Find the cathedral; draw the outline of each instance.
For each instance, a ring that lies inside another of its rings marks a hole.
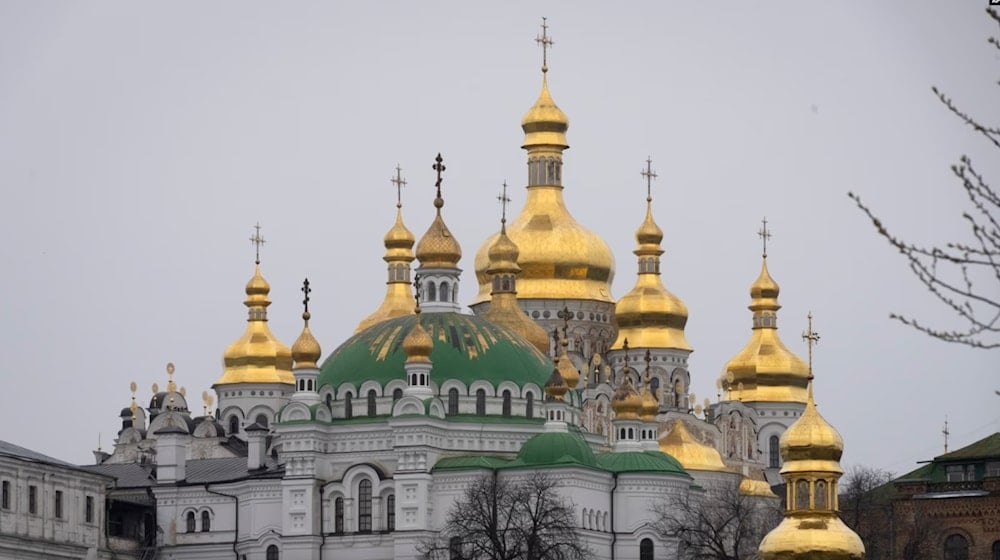
[[[837,485],[843,441],[814,406],[811,365],[788,349],[778,335],[779,287],[767,268],[767,222],[761,231],[765,246],[759,273],[750,285],[749,341],[725,365],[717,402],[695,402],[688,363],[693,347],[685,335],[688,306],[667,288],[661,270],[663,233],[655,218],[655,202],[648,189],[645,215],[635,215],[634,287],[616,299],[611,292],[616,260],[604,240],[574,219],[564,201],[574,193],[562,180],[569,120],[551,96],[544,59],[539,96],[521,120],[527,163],[526,202],[508,225],[505,205],[498,232],[480,243],[473,260],[475,286],[463,286],[461,237],[447,227],[447,172],[440,154],[434,163],[433,223],[419,238],[406,227],[401,200],[385,237],[386,295],[345,341],[317,341],[309,322],[331,320],[309,313],[309,280],[303,282],[302,330],[289,348],[268,328],[268,310],[272,296],[259,250],[264,238],[256,230],[257,260],[245,289],[246,330],[223,351],[224,368],[199,405],[175,380],[173,366],[149,397],[139,396],[134,382],[112,452],[95,452],[96,464],[84,469],[116,480],[107,497],[108,549],[147,558],[328,559],[417,559],[424,543],[439,537],[451,508],[471,481],[486,475],[515,479],[540,470],[554,475],[574,511],[580,540],[598,558],[678,558],[678,544],[656,530],[655,505],[699,496],[715,485],[734,484],[744,496],[777,504],[772,487],[785,486],[786,519],[760,544],[763,558],[861,558],[862,542],[837,519]],[[651,160],[646,162],[646,184],[655,178]],[[543,54],[550,40],[543,25]]]

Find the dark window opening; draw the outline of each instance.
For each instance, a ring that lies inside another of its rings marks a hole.
[[[779,438],[777,435],[772,435],[769,439],[769,455],[768,453],[769,468],[776,468],[780,467]]]
[[[258,424],[262,427],[267,428],[268,426],[268,420],[267,416],[263,414],[259,414],[256,418],[255,422]]]
[[[359,482],[358,487],[358,532],[370,532],[372,529],[372,484],[370,480],[364,479]]]
[[[509,390],[505,390],[502,395],[502,415],[505,417],[509,417],[511,414],[511,394]]]
[[[639,550],[639,560],[654,560],[654,545],[652,540],[648,538],[641,539]]]
[[[448,392],[448,408],[447,415],[457,415],[459,408],[459,391],[455,388],[451,388]]]
[[[403,391],[401,388],[397,388],[395,389],[394,389],[392,394],[392,398],[394,402],[400,400],[403,395]]]
[[[370,390],[367,394],[367,414],[370,418],[376,416],[377,412],[377,408],[376,399],[377,395],[375,390]]]
[[[85,505],[85,523],[94,523],[94,500],[93,496],[86,496]]]
[[[948,536],[944,543],[944,560],[969,560],[969,545],[967,540],[964,536],[957,534]]]
[[[202,511],[201,516],[201,532],[210,532],[211,522],[210,515],[208,511]]]
[[[192,533],[196,531],[196,518],[194,512],[188,512],[186,516],[186,533]]]
[[[10,481],[2,481],[2,505],[1,503],[2,509],[10,509]]]
[[[394,494],[390,494],[387,498],[386,503],[386,531],[395,531],[395,498]]]
[[[239,431],[239,419],[235,414],[229,417],[228,423],[229,425],[229,431],[228,429],[230,435],[236,435]]]
[[[344,500],[341,496],[335,499],[334,506],[334,529],[335,533],[344,533]]]
[[[54,497],[54,514],[56,519],[63,519],[63,491],[57,490]]]
[[[532,418],[533,416],[534,401],[534,397],[533,393],[529,392],[526,397],[526,418]]]
[[[484,389],[478,389],[476,392],[476,414],[481,416],[485,415],[485,399],[486,395]]]
[[[37,514],[37,486],[31,485],[28,489],[28,509],[30,514]]]
[[[279,548],[275,545],[269,545],[266,550],[266,560],[279,560]]]
[[[350,419],[353,417],[352,400],[352,395],[349,391],[345,395],[345,419]]]

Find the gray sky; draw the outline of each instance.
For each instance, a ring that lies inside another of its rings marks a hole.
[[[166,384],[165,363],[171,360],[193,403],[220,376],[222,351],[244,331],[243,287],[253,271],[252,225],[264,226],[263,272],[272,285],[271,329],[289,345],[298,335],[302,277],[313,281],[313,329],[328,354],[379,304],[384,290],[383,235],[392,223],[396,192],[389,180],[398,161],[406,178],[404,221],[419,236],[432,220],[433,155],[445,156],[444,217],[464,248],[463,300],[474,297],[473,255],[500,218],[495,198],[504,179],[512,184],[513,213],[523,205],[526,167],[519,122],[540,91],[540,53],[534,42],[541,16],[548,16],[555,45],[550,55],[551,95],[571,119],[564,175],[568,207],[580,222],[605,237],[616,256],[615,298],[630,290],[635,278],[634,233],[643,216],[645,186],[639,172],[649,154],[660,177],[654,185],[654,213],[665,234],[664,283],[689,305],[692,381],[699,400],[715,395],[714,380],[750,337],[749,286],[760,270],[759,219],[770,222],[769,269],[782,288],[779,324],[785,344],[805,358],[801,335],[810,308],[822,338],[815,355],[817,404],[846,439],[845,464],[868,463],[902,473],[942,451],[941,425],[948,414],[955,448],[1000,429],[998,354],[933,341],[887,319],[891,310],[911,313],[942,327],[960,326],[934,302],[845,194],[856,190],[892,227],[916,241],[965,240],[963,192],[948,168],[964,152],[1000,187],[998,154],[946,111],[929,90],[936,83],[976,116],[997,123],[999,59],[985,40],[992,31],[982,0],[856,2],[680,3],[560,3],[302,2],[0,2],[0,259],[1,438],[68,460],[87,462],[101,432],[107,449],[119,426],[117,412],[129,403],[128,382],[136,379],[145,405],[152,383]]]

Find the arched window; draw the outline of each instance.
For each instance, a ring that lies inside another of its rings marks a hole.
[[[266,560],[279,560],[280,556],[279,550],[276,545],[269,545],[266,550]]]
[[[449,284],[446,282],[442,282],[440,285],[440,301],[445,302],[450,302],[449,289]]]
[[[639,560],[654,560],[654,545],[652,540],[648,538],[645,538],[640,541],[639,554]]]
[[[809,482],[806,480],[798,480],[796,483],[796,503],[795,510],[805,510],[809,508]]]
[[[268,420],[267,416],[263,414],[259,414],[256,418],[255,422],[258,424],[262,427],[267,428],[268,426]]]
[[[358,485],[358,532],[370,532],[372,529],[372,482],[367,479],[362,479]]]
[[[344,532],[344,499],[341,497],[337,497],[334,502],[334,532],[339,534]]]
[[[403,391],[402,389],[397,387],[397,388],[393,390],[392,397],[392,398],[394,402],[399,400],[403,395]]]
[[[769,450],[768,456],[769,468],[776,468],[780,467],[779,437],[776,435],[772,435],[769,439],[768,451]]]
[[[351,392],[347,392],[344,399],[345,403],[344,407],[345,413],[345,418],[350,420],[353,416],[352,401],[352,396]]]
[[[228,430],[230,435],[236,435],[239,431],[239,418],[235,415],[230,415],[228,422],[229,426]]]
[[[992,545],[992,560],[1000,560],[1000,540],[996,540]]]
[[[450,538],[449,543],[449,560],[463,560],[462,549],[462,542],[460,537],[455,536]]]
[[[196,519],[194,511],[189,511],[186,516],[186,532],[191,533],[196,532]]]
[[[209,532],[211,525],[210,513],[206,510],[201,511],[201,532]]]
[[[481,416],[485,415],[485,399],[486,395],[484,389],[478,389],[476,392],[476,414]]]
[[[534,396],[532,392],[528,392],[526,396],[526,410],[525,414],[527,418],[532,418],[533,416],[534,400]]]
[[[448,392],[448,415],[457,415],[459,408],[459,392],[457,388],[451,388]]]
[[[327,393],[325,398],[325,402],[328,408],[328,409],[332,409],[332,393]]]
[[[827,483],[823,480],[819,480],[815,482],[815,490],[814,505],[815,509],[827,509]]]
[[[658,377],[653,376],[650,380],[650,385],[651,391],[654,396],[659,402],[659,391],[660,381]]]
[[[386,530],[391,531],[395,531],[395,498],[394,494],[389,494],[386,500]]]
[[[428,282],[427,293],[427,300],[431,302],[436,301],[436,286],[434,282]]]
[[[944,546],[944,560],[969,560],[969,545],[967,540],[964,536],[957,534],[952,534],[945,539]]]
[[[511,416],[511,394],[509,390],[504,390],[502,396],[502,415],[506,417]]]
[[[367,415],[370,417],[374,417],[377,413],[376,398],[377,392],[373,389],[367,393]]]

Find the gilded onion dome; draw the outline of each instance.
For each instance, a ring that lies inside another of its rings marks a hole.
[[[610,288],[614,273],[613,255],[604,240],[578,223],[568,211],[563,198],[562,173],[562,152],[568,148],[566,137],[569,121],[550,96],[546,77],[543,72],[542,90],[535,104],[523,117],[522,126],[525,136],[523,148],[528,152],[529,177],[525,204],[520,214],[508,229],[507,233],[520,250],[518,262],[522,270],[519,280],[518,299],[545,299],[590,300],[612,303]],[[475,270],[480,290],[472,306],[489,301],[491,289],[488,251],[500,234],[494,234],[482,244],[475,257]]]
[[[579,383],[580,379],[580,374],[568,355],[568,339],[564,336],[561,342],[561,352],[558,361],[557,368],[559,373],[571,389],[575,388]]]
[[[642,407],[642,401],[640,396],[633,386],[629,375],[623,371],[622,377],[623,379],[614,393],[611,405],[616,414],[616,419],[625,420],[637,420]]]
[[[743,477],[739,486],[739,494],[743,496],[753,497],[774,498],[778,498],[766,481]]]
[[[374,312],[359,323],[354,332],[359,332],[376,323],[396,317],[413,314],[413,301],[410,283],[410,264],[414,259],[413,248],[415,241],[413,233],[404,225],[401,212],[401,204],[397,202],[397,212],[395,222],[383,239],[386,250],[383,260],[388,264],[388,274],[386,294],[381,304]]]
[[[420,262],[420,266],[424,268],[456,268],[462,256],[460,245],[447,227],[442,218],[441,212],[444,202],[439,192],[434,201],[434,205],[437,210],[435,218],[430,226],[417,245],[416,250],[416,257]]]
[[[780,449],[783,462],[781,474],[786,483],[787,492],[785,517],[781,523],[762,540],[759,550],[763,560],[809,559],[824,560],[857,560],[865,557],[865,549],[860,537],[842,522],[838,515],[838,481],[843,472],[839,463],[843,448],[843,441],[839,433],[816,410],[810,383],[804,412],[780,438]]]
[[[687,342],[684,331],[688,317],[687,307],[680,299],[665,288],[660,276],[660,257],[664,252],[660,245],[664,234],[653,218],[651,206],[651,197],[647,197],[646,217],[636,233],[637,247],[633,252],[638,258],[638,274],[635,286],[619,300],[615,307],[615,317],[618,327],[618,336],[611,349],[621,349],[625,339],[630,340],[633,347],[660,348],[672,348],[691,351],[693,347]]]
[[[677,459],[686,470],[714,471],[719,472],[730,472],[721,459],[721,455],[714,447],[703,443],[692,435],[682,420],[676,419],[670,432],[660,437],[659,442],[660,450]]]
[[[547,396],[552,400],[562,401],[565,394],[569,391],[569,387],[562,376],[557,369],[553,369],[552,373],[545,384],[544,389]]]
[[[416,311],[418,319],[403,340],[402,344],[406,357],[406,363],[430,362],[430,355],[434,347],[434,341],[420,323],[419,318],[419,306]]]
[[[309,327],[309,322],[311,315],[309,311],[305,311],[302,315],[304,325],[301,333],[292,346],[292,357],[295,367],[300,368],[306,367],[313,368],[317,367],[317,363],[321,355],[321,347],[317,340],[313,335]]]
[[[548,353],[549,347],[548,335],[540,325],[528,317],[517,303],[517,277],[521,269],[517,264],[519,249],[506,234],[506,227],[502,225],[501,232],[489,250],[490,264],[486,272],[490,276],[492,287],[490,308],[482,315],[489,321],[515,332],[531,343],[543,354]]]
[[[769,274],[765,255],[762,264],[761,273],[751,286],[751,304],[749,308],[753,314],[752,338],[743,349],[727,363],[725,371],[732,373],[731,379],[722,380],[729,386],[730,399],[746,402],[786,402],[805,403],[808,378],[808,365],[786,347],[777,334],[776,313],[781,307],[778,302],[779,286]]]
[[[226,349],[224,356],[224,372],[214,385],[237,383],[279,383],[294,384],[294,377],[292,373],[292,354],[290,349],[273,335],[268,326],[266,309],[272,303],[268,297],[270,286],[262,276],[258,260],[254,275],[247,284],[245,290],[247,297],[244,304],[248,309],[248,320],[246,329],[243,335]]]

